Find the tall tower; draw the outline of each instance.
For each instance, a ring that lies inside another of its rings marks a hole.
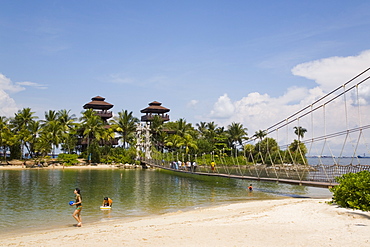
[[[108,110],[115,106],[107,102],[105,102],[105,98],[100,96],[95,96],[97,97],[93,97],[91,102],[87,103],[82,107],[85,109],[93,109],[96,113],[96,114],[102,118],[105,123],[107,123],[107,120],[112,117],[112,112]]]
[[[152,101],[147,108],[141,110],[141,113],[145,113],[145,115],[141,116],[141,122],[146,122],[137,124],[136,134],[137,142],[136,146],[137,152],[137,159],[140,159],[140,151],[144,152],[145,156],[145,159],[151,159],[151,150],[152,142],[151,138],[152,134],[150,128],[150,124],[154,119],[155,116],[159,116],[163,122],[169,121],[169,117],[166,113],[171,110],[160,105],[163,104],[156,101]]]
[[[108,111],[115,105],[113,105],[107,102],[105,102],[105,98],[100,96],[95,96],[97,97],[93,97],[91,102],[87,103],[82,107],[85,109],[93,109],[96,115],[101,117],[104,123],[106,129],[111,128],[108,124],[108,119],[112,117],[113,116],[112,111]],[[84,130],[80,129],[78,132],[78,143],[77,141],[79,151],[85,151],[87,147],[89,142],[87,138],[83,135]],[[99,145],[118,145],[118,139],[116,138],[112,138],[109,140],[101,140],[99,141]]]

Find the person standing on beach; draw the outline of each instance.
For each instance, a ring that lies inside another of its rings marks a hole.
[[[75,203],[71,204],[71,206],[75,205],[77,207],[72,215],[76,220],[78,222],[76,226],[79,227],[83,226],[82,225],[81,213],[82,207],[82,200],[81,193],[79,188],[77,188],[74,190],[74,194],[76,195]]]

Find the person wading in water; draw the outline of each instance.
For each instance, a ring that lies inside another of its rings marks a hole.
[[[77,188],[74,190],[74,194],[76,195],[75,203],[71,204],[71,206],[75,205],[77,207],[72,215],[76,220],[78,222],[76,226],[79,227],[83,226],[82,225],[81,213],[82,207],[82,200],[81,193],[79,188]]]

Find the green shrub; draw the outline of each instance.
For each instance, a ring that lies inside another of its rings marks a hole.
[[[62,163],[63,163],[68,166],[75,164],[79,163],[78,162],[77,157],[78,159],[78,155],[76,154],[69,154],[61,153],[60,155],[59,153],[57,160]]]
[[[370,171],[360,171],[362,172],[345,174],[335,180],[339,181],[339,185],[333,187],[329,190],[333,193],[333,202],[343,207],[362,210],[363,211],[370,211]]]

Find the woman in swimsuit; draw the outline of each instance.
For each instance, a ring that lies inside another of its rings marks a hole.
[[[74,194],[76,195],[76,201],[71,205],[76,205],[76,208],[73,214],[72,215],[76,220],[78,222],[76,226],[79,227],[83,226],[82,225],[81,213],[82,205],[82,199],[79,187],[74,190]]]

